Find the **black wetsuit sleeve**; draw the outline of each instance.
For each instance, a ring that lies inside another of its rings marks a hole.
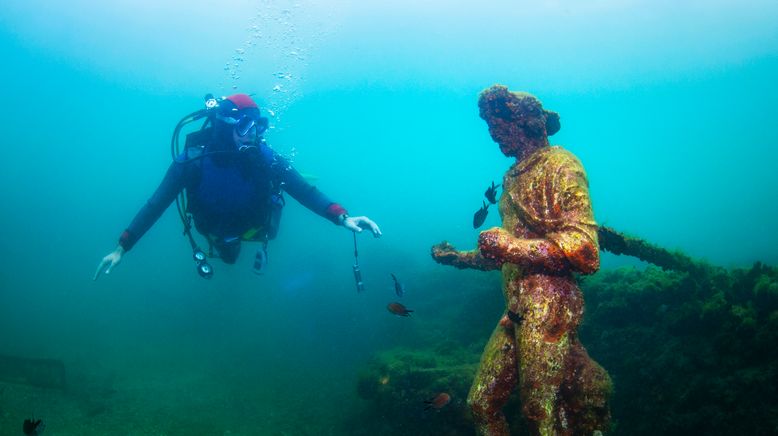
[[[296,169],[285,161],[281,179],[283,183],[283,189],[291,195],[296,200],[308,209],[329,220],[336,224],[340,224],[340,216],[347,211],[340,205],[332,201],[314,186],[308,183]]]
[[[187,179],[193,173],[189,169],[191,165],[183,163],[173,162],[167,171],[162,181],[154,193],[136,215],[128,227],[122,234],[118,243],[128,252],[135,244],[153,225],[186,185]]]

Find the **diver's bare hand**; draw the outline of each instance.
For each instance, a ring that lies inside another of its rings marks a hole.
[[[118,246],[115,250],[104,257],[101,261],[94,275],[93,280],[97,280],[97,279],[101,273],[109,274],[114,267],[120,263],[123,255],[125,251],[122,246]]]
[[[379,237],[383,234],[377,224],[365,216],[359,216],[355,217],[345,216],[342,222],[342,225],[356,233],[360,233],[364,229],[371,230],[375,237]]]

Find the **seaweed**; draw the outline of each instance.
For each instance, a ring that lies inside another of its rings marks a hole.
[[[752,268],[730,270],[712,266],[685,271],[657,268],[604,270],[580,280],[587,305],[579,335],[592,357],[608,369],[615,385],[611,402],[613,424],[610,435],[699,434],[717,435],[734,434],[766,435],[778,432],[778,317],[778,270],[757,262]],[[364,367],[357,384],[359,396],[365,400],[365,410],[349,427],[359,434],[473,434],[473,425],[464,400],[486,338],[482,336],[450,334],[444,337],[437,329],[420,329],[416,348],[395,348],[377,353]],[[460,289],[448,286],[446,295],[431,298],[438,304],[450,303],[451,292],[462,292],[461,301],[469,301],[478,295],[489,310],[498,311],[499,296],[495,288],[493,307],[481,288],[473,289],[471,282]],[[432,414],[422,414],[421,401],[438,391],[448,391],[454,400],[449,406]],[[527,434],[522,418],[518,396],[514,396],[504,409],[514,434]],[[487,312],[473,317],[456,317],[457,332],[484,329],[491,315]],[[451,318],[457,311],[446,309],[438,320],[427,325],[454,324]]]
[[[778,425],[778,360],[774,346],[778,341],[778,316],[774,293],[778,288],[778,272],[757,262],[751,269],[725,270],[721,268],[700,269],[697,276],[650,267],[641,273],[631,270],[605,271],[585,280],[582,287],[588,303],[588,311],[580,330],[581,338],[593,356],[608,367],[616,386],[612,405],[614,418],[620,424],[612,434],[774,434]]]

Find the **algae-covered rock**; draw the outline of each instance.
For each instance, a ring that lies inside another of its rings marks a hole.
[[[651,268],[643,272],[632,269],[604,272],[586,280],[582,286],[588,303],[588,313],[580,330],[582,339],[593,356],[608,368],[614,381],[613,416],[618,424],[611,433],[628,435],[657,434],[774,434],[778,426],[778,359],[775,349],[778,339],[772,304],[771,287],[778,286],[778,273],[773,269],[757,263],[752,269],[727,271],[721,268],[708,267],[697,276]]]
[[[778,433],[778,270],[757,263],[749,269],[704,268],[698,276],[651,267],[644,270],[630,268],[602,271],[581,281],[586,303],[586,315],[578,331],[591,356],[608,369],[615,385],[611,402],[614,424],[608,435],[723,435],[736,434],[765,435]],[[359,377],[358,392],[365,401],[365,411],[353,426],[355,434],[444,434],[474,434],[474,428],[464,402],[486,339],[480,335],[458,335],[469,329],[486,329],[490,314],[466,317],[450,307],[416,333],[421,336],[418,348],[396,348],[379,353],[365,367]],[[516,395],[504,408],[514,434],[526,434],[526,426],[521,421],[521,405]],[[424,411],[422,402],[440,391],[447,391],[454,400],[440,411]],[[473,301],[483,297],[482,290],[460,289],[452,285],[448,292],[461,292],[460,301]],[[456,326],[455,334],[431,326]],[[468,303],[470,313],[477,306]]]
[[[465,400],[478,364],[479,355],[467,352],[465,348],[449,345],[445,346],[446,354],[438,353],[433,350],[416,350],[397,348],[378,353],[359,374],[357,389],[359,396],[367,401],[365,412],[361,415],[360,424],[355,425],[354,434],[412,434],[447,435],[468,434],[473,431]],[[450,394],[451,402],[439,410],[432,408],[425,410],[427,406],[424,402],[442,392]]]
[[[778,283],[773,280],[767,275],[760,275],[754,287],[754,303],[765,312],[770,312],[778,310]]]

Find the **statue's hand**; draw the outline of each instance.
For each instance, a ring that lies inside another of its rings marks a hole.
[[[492,228],[481,232],[478,241],[478,246],[482,256],[489,259],[499,260],[504,254],[511,236],[509,232],[499,227],[494,227]]]
[[[432,256],[435,261],[443,265],[449,265],[461,269],[475,269],[487,271],[500,269],[502,262],[484,258],[477,249],[466,251],[459,251],[452,245],[447,242],[443,242],[432,246]]]
[[[432,246],[432,255],[433,259],[439,263],[444,264],[449,264],[456,259],[458,253],[455,247],[451,244],[445,241]]]

